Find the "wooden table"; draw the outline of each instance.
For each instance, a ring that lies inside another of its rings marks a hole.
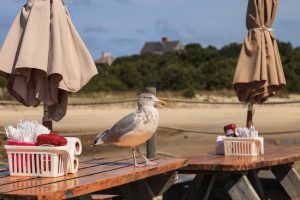
[[[91,193],[119,186],[123,196],[129,199],[137,199],[150,200],[155,196],[160,195],[170,187],[176,180],[177,176],[176,171],[180,168],[187,166],[187,160],[174,158],[160,159],[155,160],[158,164],[157,166],[134,168],[133,165],[132,159],[113,159],[91,158],[85,158],[80,160],[79,170],[77,174],[69,174],[65,176],[54,178],[19,177],[13,177],[9,175],[7,170],[0,172],[0,199],[52,199],[65,199],[79,196],[83,199],[89,199]],[[138,186],[139,190],[136,190]]]
[[[224,183],[224,186],[231,199],[247,199],[251,200],[262,199],[266,199],[265,193],[257,175],[259,170],[271,170],[284,189],[291,198],[295,198],[300,197],[300,178],[297,172],[293,167],[293,163],[300,160],[300,146],[269,146],[265,148],[265,155],[254,157],[219,156],[211,154],[202,154],[204,155],[185,157],[189,160],[189,165],[180,171],[180,173],[189,174],[195,173],[196,175],[193,181],[192,187],[189,193],[189,199],[208,199],[211,191],[215,183],[216,178]]]

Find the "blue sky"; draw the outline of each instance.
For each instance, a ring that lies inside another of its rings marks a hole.
[[[154,41],[159,40],[163,36],[167,36],[172,40],[179,40],[184,44],[192,42],[200,43],[205,46],[210,45],[220,47],[231,42],[241,42],[246,34],[245,21],[245,17],[247,6],[247,0],[66,0],[67,6],[71,14],[73,22],[94,58],[98,58],[103,50],[109,50],[113,56],[119,56],[139,53],[145,41]],[[275,34],[279,40],[285,41],[289,41],[295,46],[300,46],[300,0],[281,0],[277,17],[273,27]],[[0,44],[1,46],[11,24],[21,7],[27,0],[0,0]]]

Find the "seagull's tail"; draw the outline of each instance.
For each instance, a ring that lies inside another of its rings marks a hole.
[[[109,130],[104,131],[103,133],[99,133],[96,137],[95,142],[94,140],[94,145],[98,145],[105,144],[105,138],[106,136],[109,132]]]

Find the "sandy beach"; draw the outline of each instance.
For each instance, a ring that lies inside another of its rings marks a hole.
[[[223,134],[223,126],[233,122],[239,126],[244,126],[245,124],[247,107],[240,105],[208,105],[171,103],[164,107],[159,108],[160,116],[160,127],[167,127],[194,130],[208,131],[208,132]],[[69,106],[66,117],[62,121],[54,123],[54,128],[58,133],[76,135],[85,135],[87,139],[86,144],[92,143],[95,134],[111,127],[117,120],[136,109],[135,103],[129,103],[127,104],[91,106]],[[200,152],[209,152],[214,151],[216,135],[208,135],[204,134],[174,131],[160,128],[158,131],[158,150],[163,153],[175,155],[197,154]],[[272,132],[300,130],[300,104],[288,104],[286,105],[267,105],[255,106],[255,112],[254,119],[255,127],[261,132]],[[43,112],[42,107],[32,108],[26,108],[22,106],[0,106],[0,132],[4,132],[3,127],[7,125],[16,125],[19,120],[36,120],[41,122]],[[267,143],[280,144],[300,143],[300,135],[296,133],[294,134],[289,134],[265,136]],[[86,149],[90,152],[99,154],[99,151],[104,156],[112,156],[129,155],[130,149],[121,149],[113,147],[97,147],[91,150],[87,144]]]
[[[164,107],[159,108],[160,116],[160,127],[174,127],[186,129],[195,129],[199,130],[219,133],[223,132],[223,126],[233,122],[239,126],[245,126],[247,107],[239,105],[204,105],[176,104],[172,103]],[[61,133],[78,133],[83,134],[88,133],[99,132],[111,127],[117,120],[136,109],[135,103],[128,104],[89,106],[69,106],[66,116],[61,121],[53,123],[55,130]],[[255,112],[254,119],[255,127],[261,132],[283,131],[290,130],[300,130],[300,126],[299,122],[300,116],[300,104],[289,104],[285,105],[261,105],[255,106]],[[15,125],[21,120],[36,120],[41,122],[43,112],[42,107],[32,108],[28,108],[21,106],[0,106],[0,128],[9,125]]]

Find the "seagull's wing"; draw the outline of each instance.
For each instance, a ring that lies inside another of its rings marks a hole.
[[[104,139],[105,143],[113,143],[118,142],[120,137],[129,132],[134,130],[136,127],[139,120],[137,112],[134,112],[126,116],[120,120],[109,130],[108,130],[103,139]]]

